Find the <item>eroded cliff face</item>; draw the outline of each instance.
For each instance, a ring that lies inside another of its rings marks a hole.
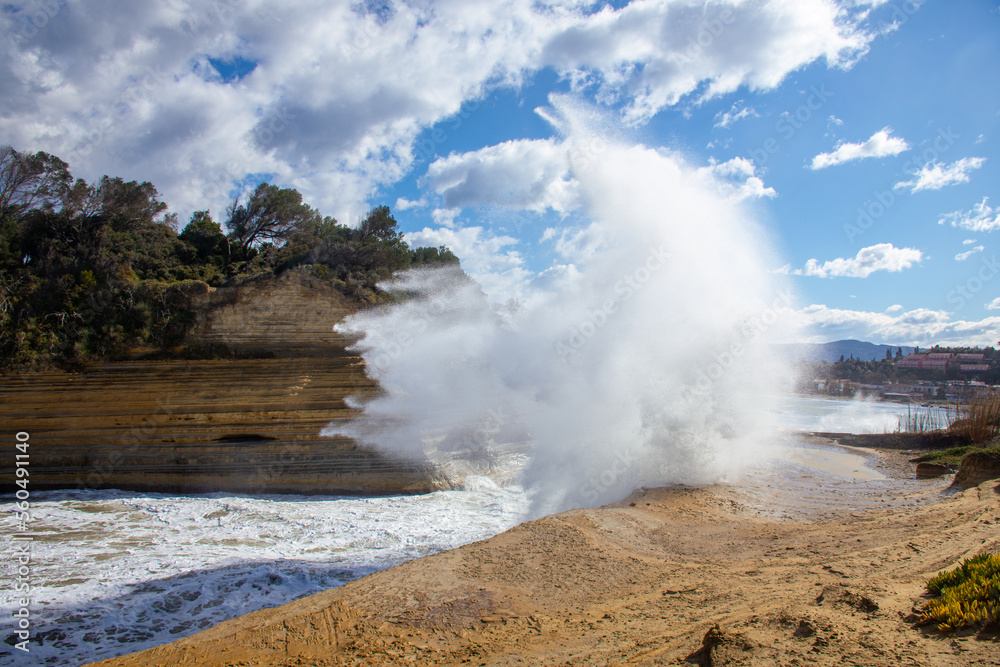
[[[331,350],[341,350],[352,341],[334,332],[333,325],[358,309],[359,305],[327,283],[311,275],[304,268],[287,272],[276,278],[228,288],[210,289],[207,293],[193,296],[191,300],[196,316],[196,322],[188,338],[191,344],[222,345],[239,352],[263,352],[284,357],[324,356]]]
[[[7,376],[0,391],[0,416],[11,437],[20,430],[30,434],[31,488],[115,488],[142,491],[268,493],[381,494],[428,492],[448,485],[426,463],[394,459],[359,446],[347,438],[318,436],[327,424],[352,418],[357,413],[345,404],[346,397],[371,395],[379,389],[365,374],[362,360],[344,349],[349,340],[332,332],[332,326],[359,307],[326,283],[302,273],[290,273],[278,279],[237,288],[215,290],[194,298],[198,322],[190,341],[201,344],[221,344],[244,353],[266,353],[270,359],[131,361],[92,365],[79,374],[53,371]],[[13,480],[13,455],[8,452],[3,461]]]
[[[962,489],[977,486],[985,481],[1000,479],[1000,455],[994,450],[969,453],[964,457],[954,480],[953,486]]]

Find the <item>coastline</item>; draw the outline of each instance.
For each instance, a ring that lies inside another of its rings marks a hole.
[[[94,664],[106,666],[159,665],[537,664],[722,664],[993,665],[1000,657],[996,635],[943,636],[931,628],[917,626],[914,609],[922,603],[925,579],[975,553],[1000,551],[1000,487],[995,479],[963,492],[945,492],[946,478],[930,490],[934,503],[910,497],[895,505],[868,489],[864,508],[848,506],[816,518],[776,519],[761,502],[737,487],[643,489],[616,504],[594,509],[573,510],[527,522],[490,539],[409,562],[289,604],[240,617],[173,643]],[[886,477],[908,474],[902,451],[862,450],[878,458],[875,468]]]

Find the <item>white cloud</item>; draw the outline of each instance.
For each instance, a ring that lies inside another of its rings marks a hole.
[[[1000,297],[998,297],[986,304],[985,308],[988,310],[1000,310]]]
[[[737,157],[718,164],[713,159],[708,166],[696,169],[698,176],[713,186],[724,196],[733,201],[740,201],[745,199],[768,198],[773,198],[778,195],[772,187],[765,187],[762,179],[756,175],[756,167],[751,160],[741,157]]]
[[[859,143],[840,143],[833,152],[819,154],[814,157],[810,166],[813,171],[855,160],[869,158],[876,158],[896,155],[910,148],[905,139],[890,136],[893,131],[887,127],[875,133],[866,141]]]
[[[949,165],[943,165],[933,162],[925,165],[916,173],[913,180],[899,182],[894,185],[894,189],[905,188],[910,188],[911,194],[923,190],[937,190],[949,185],[967,182],[970,180],[969,171],[981,168],[987,158],[977,157],[961,159]]]
[[[432,218],[436,224],[446,227],[451,228],[455,226],[455,220],[461,212],[461,209],[438,208],[432,211]]]
[[[824,278],[833,277],[856,277],[865,278],[877,271],[897,272],[910,268],[922,260],[923,255],[920,250],[912,248],[896,248],[890,243],[883,243],[861,249],[854,258],[838,258],[821,263],[815,259],[808,260],[803,268],[794,271],[794,275],[813,276]]]
[[[515,140],[461,154],[453,154],[433,162],[422,180],[441,196],[446,207],[455,214],[465,207],[494,206],[539,212],[551,209],[563,215],[580,207],[579,186],[571,171],[570,145],[552,140]],[[732,201],[776,196],[775,190],[764,185],[751,160],[739,157],[720,163],[711,160],[709,165],[695,169],[695,177],[705,186],[713,189]]]
[[[542,59],[567,76],[578,90],[597,85],[601,98],[610,101],[626,100],[624,114],[626,121],[640,123],[698,90],[699,101],[734,91],[744,86],[753,91],[775,88],[791,72],[823,57],[829,66],[848,67],[865,52],[874,35],[859,26],[867,11],[824,0],[804,0],[797,2],[775,0],[758,3],[701,2],[696,0],[634,2],[617,11],[606,8],[556,34],[546,45]]]
[[[890,306],[886,309],[886,313],[893,313],[898,312],[903,310],[903,306],[899,304],[895,304],[891,306]]]
[[[311,1],[284,4],[258,1],[198,3],[187,0],[147,3],[112,0],[94,5],[68,0],[39,33],[20,41],[24,2],[11,2],[0,15],[0,54],[0,138],[21,150],[44,150],[68,159],[75,174],[93,181],[105,173],[154,182],[172,208],[183,214],[210,207],[218,217],[229,202],[231,188],[249,175],[299,189],[310,204],[344,221],[356,221],[370,206],[367,200],[382,186],[396,182],[410,170],[417,152],[432,157],[464,117],[462,111],[500,87],[518,86],[525,77],[551,65],[578,91],[612,106],[630,122],[640,123],[689,94],[705,99],[740,89],[763,90],[777,87],[789,73],[820,60],[833,67],[847,67],[865,52],[875,33],[865,28],[866,11],[850,3],[814,0],[737,3],[714,0],[646,0],[615,9],[588,1],[484,0],[475,3],[452,0],[384,4]],[[231,61],[240,58],[254,68],[236,81],[224,81],[208,59]]]
[[[404,197],[398,197],[395,205],[395,209],[402,211],[408,210],[414,208],[422,208],[427,206],[426,198],[422,197],[416,200],[411,200]]]
[[[955,255],[955,260],[960,261],[964,261],[973,255],[984,250],[984,246],[979,245],[966,252],[959,253]]]
[[[795,312],[794,318],[799,326],[810,333],[808,340],[815,342],[848,339],[888,342],[895,344],[928,346],[932,344],[981,346],[993,344],[1000,339],[1000,317],[990,317],[977,321],[953,320],[951,314],[943,311],[920,309],[898,313],[881,313],[832,308],[825,305],[812,305]]]
[[[988,232],[1000,228],[1000,210],[992,208],[987,204],[988,198],[984,197],[982,201],[974,206],[971,211],[957,211],[944,215],[939,220],[939,224],[949,224],[954,227],[959,227],[976,232]]]
[[[541,242],[554,241],[554,249],[557,254],[572,265],[583,263],[597,254],[607,241],[603,235],[603,228],[594,224],[581,229],[560,229],[550,228],[546,229],[540,239]]]
[[[963,246],[964,245],[971,245],[975,243],[976,243],[976,239],[966,239],[962,241]]]
[[[435,161],[429,166],[425,180],[443,199],[447,208],[459,208],[491,205],[542,212],[548,208],[563,213],[577,207],[578,189],[577,182],[569,177],[570,167],[566,149],[563,145],[552,140],[516,140],[470,152],[450,155]]]
[[[742,106],[743,102],[740,100],[732,105],[729,111],[717,113],[715,117],[715,127],[726,128],[730,127],[733,123],[743,119],[752,117],[756,118],[760,116],[753,107],[746,106]]]

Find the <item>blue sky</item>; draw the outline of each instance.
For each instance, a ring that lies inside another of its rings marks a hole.
[[[67,159],[75,175],[94,180],[104,173],[153,182],[183,223],[193,210],[208,208],[219,218],[232,197],[263,179],[301,190],[309,203],[344,222],[355,223],[371,205],[389,204],[412,244],[452,245],[466,268],[496,299],[517,298],[537,275],[559,261],[553,238],[586,224],[558,131],[537,112],[553,94],[568,94],[600,110],[620,139],[667,151],[721,180],[763,226],[779,258],[771,268],[793,286],[803,340],[854,338],[898,344],[996,344],[1000,336],[1000,268],[995,265],[1000,227],[1000,6],[997,2],[769,1],[531,2],[527,0],[279,3],[256,0],[81,3],[50,1],[6,4],[0,17],[5,53],[0,65],[0,141],[22,150],[45,150]]]

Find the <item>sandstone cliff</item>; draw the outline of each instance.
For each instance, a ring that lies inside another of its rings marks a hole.
[[[360,305],[324,281],[309,274],[306,269],[300,268],[283,274],[275,278],[248,283],[242,286],[214,289],[191,298],[196,317],[195,324],[188,338],[188,343],[206,345],[222,345],[240,352],[261,352],[284,357],[326,356],[332,350],[341,350],[351,341],[332,331],[333,325],[358,309]]]
[[[147,491],[190,492],[381,494],[428,492],[446,485],[430,467],[420,462],[398,460],[359,446],[347,438],[318,436],[326,424],[351,418],[356,413],[344,403],[349,395],[371,395],[378,388],[365,374],[362,360],[344,349],[350,341],[332,331],[332,326],[359,306],[326,283],[299,270],[270,281],[211,291],[193,298],[197,321],[190,342],[203,345],[221,344],[251,357],[228,360],[137,360],[90,365],[81,373],[53,371],[7,376],[0,391],[0,417],[10,432],[25,431],[31,435],[31,488],[114,488]],[[3,463],[13,480],[13,455],[8,451]]]

